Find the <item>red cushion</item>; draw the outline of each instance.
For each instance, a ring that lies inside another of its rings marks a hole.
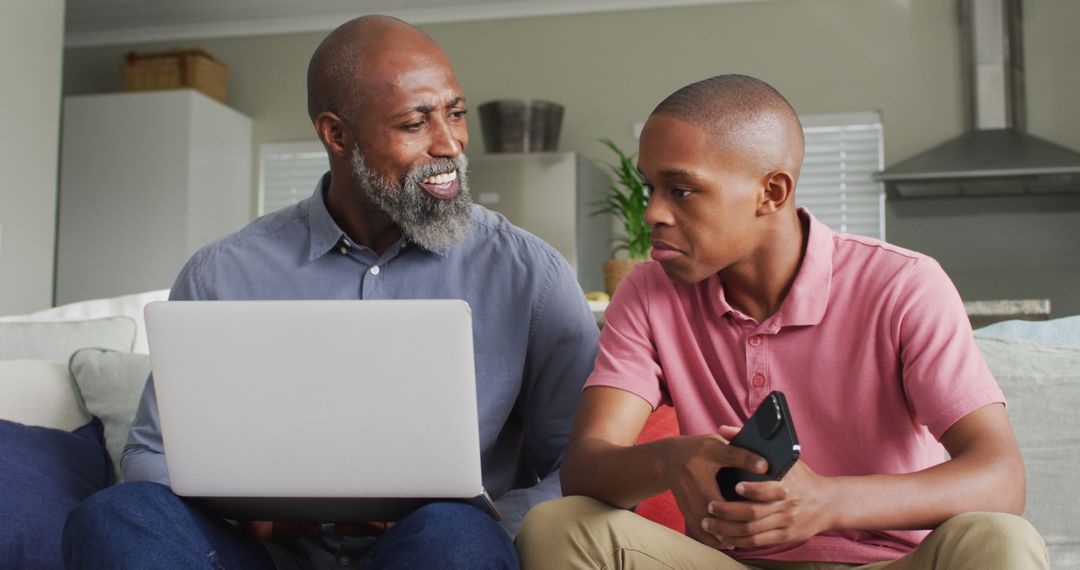
[[[678,508],[672,492],[669,490],[641,502],[636,509],[637,514],[655,522],[673,529],[681,533],[684,533],[684,520],[681,512]],[[676,414],[672,406],[661,406],[650,415],[637,440],[639,444],[677,435],[679,432]]]

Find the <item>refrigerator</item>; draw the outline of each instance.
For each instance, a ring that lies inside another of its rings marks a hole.
[[[604,290],[601,264],[610,257],[612,245],[612,219],[609,214],[591,215],[596,208],[593,204],[602,199],[611,180],[604,170],[576,152],[490,154],[470,157],[469,176],[470,190],[476,203],[504,215],[515,225],[541,238],[561,253],[575,272],[584,292]]]

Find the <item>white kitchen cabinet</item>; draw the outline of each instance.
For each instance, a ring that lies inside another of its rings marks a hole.
[[[71,96],[64,99],[57,251],[56,304],[106,297],[170,287],[185,262],[201,246],[242,227],[251,218],[252,204],[252,119],[192,89]]]

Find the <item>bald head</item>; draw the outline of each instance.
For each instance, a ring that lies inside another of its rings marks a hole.
[[[683,87],[662,101],[651,114],[672,116],[707,131],[721,148],[754,156],[763,173],[777,169],[790,170],[796,177],[802,164],[804,144],[802,127],[797,115],[786,99],[767,83],[752,77],[732,74],[712,77]]]
[[[373,15],[355,18],[333,30],[320,44],[310,60],[307,79],[309,116],[313,121],[320,113],[330,111],[347,120],[362,103],[362,98],[370,87],[370,71],[376,66],[378,57],[405,52],[426,53],[445,60],[445,55],[433,40],[420,30],[401,20],[386,16]]]

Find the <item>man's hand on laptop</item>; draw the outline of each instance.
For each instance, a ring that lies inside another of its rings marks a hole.
[[[278,521],[248,521],[242,524],[246,530],[258,539],[263,541],[286,542],[302,537],[313,537],[319,535],[321,527],[320,523],[310,522]]]

